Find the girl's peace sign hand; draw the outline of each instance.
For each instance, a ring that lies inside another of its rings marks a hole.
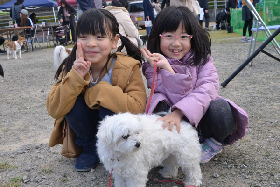
[[[84,78],[84,77],[89,71],[91,64],[89,61],[86,61],[84,60],[83,51],[82,47],[80,43],[77,43],[76,58],[75,62],[74,60],[74,65],[73,65],[75,70]]]
[[[154,67],[154,63],[157,62],[157,67],[159,67],[173,73],[175,73],[168,61],[164,56],[158,53],[152,53],[148,50],[146,49],[148,48],[143,48],[145,49],[140,49],[140,50],[144,57],[145,57],[152,67]]]

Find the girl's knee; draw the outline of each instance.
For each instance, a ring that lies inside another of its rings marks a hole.
[[[206,113],[203,117],[200,124],[201,128],[201,131],[203,136],[207,136],[204,138],[214,137],[217,141],[222,142],[228,136],[233,132],[236,127],[236,120],[231,108],[230,104],[225,100],[223,99],[217,99],[219,100],[212,101]]]

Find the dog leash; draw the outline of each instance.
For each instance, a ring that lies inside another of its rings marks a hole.
[[[146,108],[147,108],[146,110],[146,114],[148,113],[152,99],[152,97],[154,93],[155,88],[157,84],[158,78],[159,68],[157,66],[157,62],[154,62],[154,66],[153,77],[151,91],[150,95]],[[155,76],[157,73],[157,79],[155,83]]]
[[[155,179],[152,179],[148,174],[149,179],[150,179],[157,182],[174,182],[180,184],[184,186],[184,183],[180,181],[172,180],[164,180],[160,181]],[[194,186],[185,186],[188,187],[196,187]]]

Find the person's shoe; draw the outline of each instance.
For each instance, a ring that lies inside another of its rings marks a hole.
[[[212,159],[213,157],[219,153],[221,153],[223,149],[223,145],[217,141],[213,138],[209,138],[205,139],[205,140],[202,145],[203,153],[202,151],[201,163],[206,163]]]
[[[251,42],[251,37],[249,37],[248,39],[247,37],[247,42]]]
[[[84,150],[78,158],[77,158],[75,166],[76,170],[76,171],[81,172],[87,172],[91,170],[92,169],[97,167],[99,163],[99,158],[97,154],[96,147],[96,145],[94,144],[87,146],[82,146]]]
[[[241,42],[243,43],[248,42],[248,38],[246,37],[242,37]]]
[[[207,27],[205,27],[205,30],[210,31],[212,30]]]
[[[0,54],[5,54],[7,52],[5,50],[1,50],[0,48]]]

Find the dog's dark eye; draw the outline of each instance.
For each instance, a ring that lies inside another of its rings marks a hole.
[[[126,139],[131,135],[124,135],[122,136],[125,140]]]

